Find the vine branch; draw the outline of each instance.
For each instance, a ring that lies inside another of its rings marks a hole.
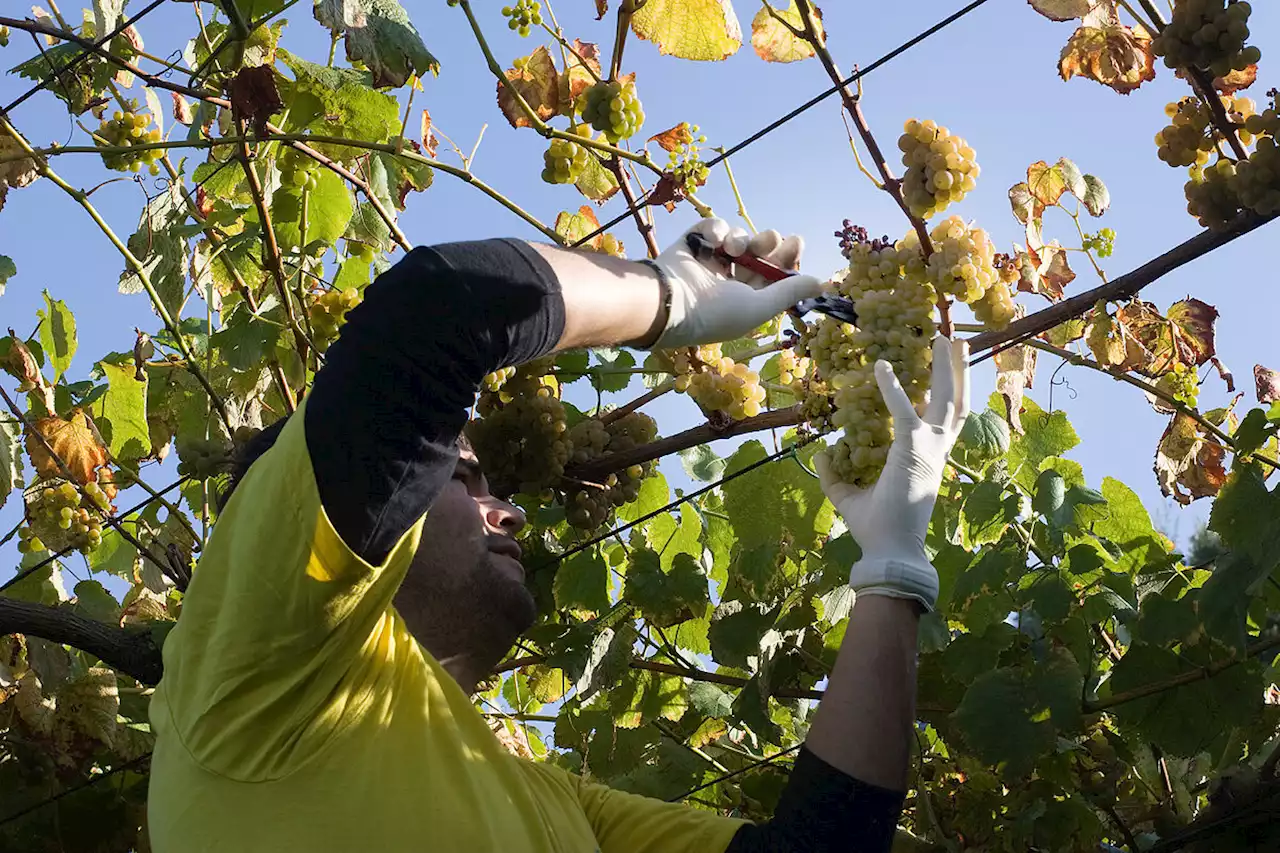
[[[144,684],[153,685],[159,682],[163,669],[162,657],[149,628],[128,628],[115,626],[86,617],[65,606],[52,606],[0,596],[0,635],[14,633],[33,636],[57,643],[66,644],[94,655],[113,668]]]

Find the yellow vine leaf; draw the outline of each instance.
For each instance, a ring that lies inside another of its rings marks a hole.
[[[514,90],[520,94],[539,119],[546,120],[557,113],[559,106],[559,73],[546,45],[538,47],[530,56],[515,61],[515,66],[506,72]],[[499,108],[514,128],[534,126],[509,89],[500,80],[497,85],[497,97]]]
[[[795,0],[785,9],[775,9],[778,18],[764,5],[752,20],[752,45],[758,56],[769,62],[787,63],[803,60],[814,56],[814,49],[805,39],[797,37],[787,25],[802,33],[805,29],[803,17]],[[815,28],[820,44],[825,38],[821,10],[813,6]],[[787,23],[779,21],[779,16]]]
[[[39,477],[45,479],[65,476],[60,465],[49,453],[36,434],[44,438],[53,452],[67,466],[76,482],[83,485],[96,480],[98,469],[108,464],[107,451],[101,444],[94,428],[83,411],[77,408],[72,410],[69,420],[54,416],[37,419],[32,425],[35,434],[29,432],[26,439],[26,448]]]
[[[720,61],[733,54],[740,48],[742,40],[741,26],[729,0],[649,0],[631,19],[632,30],[639,38],[654,41],[661,54],[702,61]]]

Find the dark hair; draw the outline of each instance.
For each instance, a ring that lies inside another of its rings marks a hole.
[[[238,448],[232,461],[227,484],[219,493],[218,504],[219,512],[224,508],[234,490],[247,473],[252,464],[274,446],[281,432],[289,421],[290,415],[286,415],[260,431]],[[460,434],[456,442],[460,449],[474,453],[474,448],[465,434]]]

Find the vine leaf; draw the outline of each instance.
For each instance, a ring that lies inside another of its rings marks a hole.
[[[1112,569],[1133,575],[1148,568],[1166,565],[1173,544],[1152,525],[1150,516],[1135,492],[1123,483],[1107,476],[1102,483],[1101,492],[1107,503],[1105,515],[1091,524],[1091,531],[1097,536],[1110,541],[1115,547]]]
[[[729,0],[649,0],[631,18],[631,27],[637,37],[654,42],[662,55],[672,55],[685,59],[705,61],[720,61],[733,54],[740,48],[742,40],[741,26]]]
[[[0,131],[0,211],[4,208],[9,187],[17,189],[26,187],[36,180],[39,175],[37,164],[32,158],[19,156],[24,150],[17,140],[5,131]]]
[[[1028,167],[1027,176],[1027,184],[1032,195],[1038,203],[1046,207],[1056,205],[1061,197],[1068,189],[1068,184],[1060,164],[1051,166],[1045,161],[1039,161]]]
[[[1026,182],[1021,182],[1011,187],[1008,193],[1011,206],[1014,216],[1024,226],[1040,220],[1043,214],[1045,206],[1032,192],[1030,185]]]
[[[1150,364],[1152,360],[1151,353],[1129,331],[1126,325],[1112,318],[1101,305],[1091,313],[1086,333],[1087,344],[1099,364],[1105,367],[1115,367],[1122,371],[1141,369]]]
[[[23,484],[23,465],[20,439],[21,431],[18,423],[3,419],[0,423],[0,508],[4,505],[10,493]]]
[[[17,269],[13,259],[5,255],[0,255],[0,296],[4,295],[8,280],[17,275]]]
[[[586,164],[575,184],[576,188],[587,198],[601,204],[617,193],[620,187],[617,179],[610,169],[606,168],[599,158],[595,156],[587,157]]]
[[[112,456],[120,460],[131,462],[144,458],[152,452],[146,414],[147,382],[136,379],[134,367],[104,362],[99,364],[108,381],[108,390],[100,399],[95,416],[95,422]]]
[[[53,300],[46,289],[43,293],[45,308],[37,312],[40,319],[38,331],[42,350],[54,369],[54,383],[69,367],[78,346],[75,319],[63,300]]]
[[[963,537],[962,545],[969,550],[977,550],[980,546],[998,542],[1003,536],[1009,525],[1019,518],[1020,502],[1016,495],[1003,496],[1003,485],[992,481],[985,481],[977,484],[965,499],[961,509],[961,529]]]
[[[803,32],[805,28],[804,18],[795,0],[791,0],[787,8],[771,10],[764,5],[753,18],[751,28],[751,42],[758,56],[768,62],[787,63],[803,60],[815,55],[814,49],[807,40],[798,37],[777,17],[780,17],[797,30]],[[820,44],[826,40],[821,11],[815,4],[813,11],[815,30]]]
[[[1083,17],[1091,10],[1095,0],[1027,0],[1034,10],[1053,21],[1061,22]]]
[[[1280,515],[1280,487],[1268,492],[1261,470],[1255,465],[1235,466],[1210,512],[1209,528],[1220,535],[1227,546],[1244,554],[1261,567],[1270,568],[1280,564],[1280,526],[1274,522]]]
[[[185,297],[187,268],[190,255],[186,228],[187,210],[181,186],[173,183],[162,193],[156,196],[144,207],[137,230],[127,241],[128,248],[141,265],[171,317],[178,318]],[[130,294],[144,291],[142,280],[132,268],[126,268],[120,275],[118,288],[121,293]]]
[[[1032,399],[1023,397],[1021,408],[1023,432],[1015,437],[1006,456],[1008,467],[1018,481],[1028,488],[1032,488],[1042,465],[1047,458],[1059,456],[1079,444],[1079,438],[1063,411],[1045,412]],[[1004,410],[1003,398],[998,393],[991,396],[989,406],[995,410]]]
[[[722,476],[725,468],[725,460],[718,456],[708,444],[700,444],[688,449],[680,451],[681,462],[686,473],[694,479],[704,482],[709,482],[717,480]]]
[[[740,549],[747,551],[762,545],[776,546],[785,536],[803,547],[814,545],[829,531],[834,520],[834,511],[822,492],[818,482],[793,462],[788,461],[783,464],[760,468],[724,484],[723,489],[726,513],[733,519]],[[727,462],[725,474],[731,474],[765,458],[768,454],[760,441],[752,440],[743,443]],[[815,445],[800,452],[809,457],[818,450]]]
[[[1101,216],[1109,209],[1111,202],[1110,194],[1104,182],[1099,178],[1090,174],[1085,174],[1084,179],[1086,190],[1081,200],[1086,209],[1092,216],[1097,217]]]
[[[713,658],[722,665],[751,670],[751,660],[759,656],[762,638],[774,625],[776,614],[760,605],[729,599],[716,606],[709,629],[709,637]]]
[[[1084,76],[1110,88],[1120,94],[1127,95],[1155,77],[1154,55],[1151,36],[1142,29],[1136,30],[1122,24],[1109,22],[1102,26],[1080,26],[1062,49],[1059,65],[1059,74],[1065,82],[1076,76]]]
[[[593,209],[589,206],[583,204],[576,214],[564,210],[558,215],[553,229],[564,239],[566,244],[572,245],[598,229],[600,224]],[[594,249],[598,248],[601,242],[601,235],[597,235],[587,242],[585,246]]]
[[[577,98],[590,87],[602,76],[599,47],[595,44],[575,39],[569,52],[566,69],[559,77],[559,97],[558,110],[559,114],[571,117]]]
[[[1219,314],[1214,307],[1197,299],[1186,299],[1171,306],[1167,316],[1161,316],[1153,304],[1138,300],[1125,305],[1117,312],[1116,319],[1149,354],[1150,362],[1135,366],[1149,376],[1161,376],[1181,366],[1196,367],[1203,365],[1216,355],[1214,326]]]
[[[556,572],[553,587],[556,604],[558,608],[581,614],[588,614],[601,612],[609,607],[609,571],[603,560],[593,551],[588,550],[575,555],[561,562]]]
[[[280,83],[282,98],[290,111],[284,129],[290,132],[308,131],[317,134],[350,138],[375,143],[386,142],[398,134],[402,125],[396,98],[370,88],[372,80],[370,73],[346,68],[331,68],[306,61],[281,48],[278,53],[295,77],[294,81]],[[363,153],[350,147],[316,143],[320,151],[340,159],[349,159]]]
[[[1264,404],[1271,404],[1280,401],[1280,371],[1271,370],[1257,363],[1254,367],[1254,375],[1258,402]]]
[[[1026,345],[1018,345],[997,354],[994,358],[997,368],[996,389],[1004,404],[1006,422],[1014,433],[1021,434],[1025,432],[1021,418],[1024,391],[1032,387],[1035,374],[1038,351]]]
[[[1066,648],[1054,648],[1035,666],[999,668],[979,676],[969,688],[952,718],[966,740],[982,760],[997,766],[1010,776],[1024,776],[1032,770],[1037,759],[1054,749],[1059,731],[1073,731],[1080,726],[1080,701],[1083,679],[1078,663]]]
[[[76,407],[67,420],[57,416],[41,417],[31,425],[34,432],[45,439],[51,449],[65,464],[75,481],[81,485],[96,481],[98,469],[108,464],[107,452],[99,442],[94,428],[83,411]],[[26,447],[36,473],[41,480],[64,477],[62,469],[35,435],[27,434]]]
[[[269,118],[284,107],[277,87],[273,67],[265,66],[243,67],[228,84],[228,94],[235,116],[249,124],[256,135],[264,135]]]
[[[546,121],[559,111],[559,74],[553,58],[545,45],[540,45],[530,56],[515,60],[515,67],[507,69],[506,75],[511,84],[511,90],[499,80],[497,84],[498,106],[513,128],[532,127],[533,123],[518,102],[512,90],[520,95],[539,119]]]
[[[440,63],[427,49],[405,10],[397,0],[319,0],[312,9],[315,19],[334,33],[344,35],[346,56],[349,61],[360,61],[373,73],[373,85],[378,88],[403,86],[411,76],[439,75]]]
[[[686,122],[681,122],[673,127],[652,136],[647,141],[656,143],[667,152],[674,152],[682,145],[694,142],[690,124]]]
[[[647,670],[627,669],[619,683],[612,685],[609,691],[609,702],[617,727],[625,729],[634,729],[655,719],[679,720],[688,708],[689,704],[681,678]]]
[[[1225,450],[1218,443],[1206,441],[1197,423],[1191,418],[1181,413],[1175,413],[1162,435],[1155,456],[1154,470],[1163,496],[1174,498],[1179,504],[1186,505],[1197,499],[1217,495],[1226,481],[1227,473],[1224,467]]]

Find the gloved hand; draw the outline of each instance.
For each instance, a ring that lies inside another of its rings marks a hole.
[[[803,239],[795,235],[785,239],[776,231],[766,231],[750,238],[743,229],[733,229],[721,218],[702,220],[654,260],[665,274],[672,290],[671,304],[664,330],[651,348],[670,348],[720,342],[741,336],[788,309],[803,299],[814,297],[825,291],[826,283],[814,277],[798,275],[770,284],[757,274],[737,265],[733,278],[715,258],[704,262],[695,257],[686,242],[687,233],[696,232],[707,238],[713,248],[722,246],[734,257],[747,252],[789,269],[795,269],[803,248]]]
[[[850,584],[857,595],[874,594],[916,599],[929,611],[935,607],[939,587],[937,573],[925,555],[925,539],[948,456],[969,412],[968,344],[939,337],[934,342],[931,392],[922,417],[917,414],[888,363],[880,360],[875,366],[876,379],[894,423],[894,439],[882,475],[870,489],[858,489],[837,479],[824,453],[815,462],[824,493],[834,503],[863,554],[851,569]]]

